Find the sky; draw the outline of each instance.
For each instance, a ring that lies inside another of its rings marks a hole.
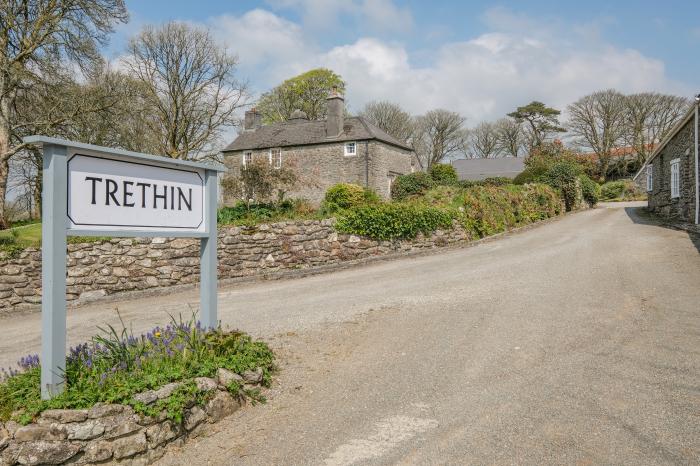
[[[393,100],[415,115],[438,107],[462,113],[470,124],[500,118],[517,107],[536,99],[561,109],[583,95],[599,89],[614,88],[626,93],[645,91],[669,92],[689,97],[700,92],[700,0],[637,1],[487,1],[308,0],[224,1],[127,0],[131,21],[118,27],[105,51],[111,60],[119,60],[130,37],[146,25],[176,20],[201,25],[239,58],[237,77],[248,82],[253,98],[292,76],[315,67],[329,67],[346,80],[346,96],[350,111],[358,111],[371,100]]]

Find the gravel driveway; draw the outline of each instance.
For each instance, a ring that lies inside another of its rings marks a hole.
[[[158,463],[162,465],[191,464],[328,465],[379,464],[699,464],[700,460],[700,238],[650,223],[627,203],[573,214],[553,223],[472,247],[423,257],[401,259],[302,279],[240,285],[220,291],[222,320],[268,340],[279,352],[281,371],[265,405],[249,406],[215,426],[210,436],[191,441],[182,450],[172,450]],[[197,299],[194,291],[116,304],[136,331],[163,320],[166,312],[185,312]],[[4,362],[38,347],[38,314],[0,321],[3,331],[0,349]],[[113,311],[96,305],[73,310],[68,321],[73,341],[91,335],[96,324],[114,319]]]

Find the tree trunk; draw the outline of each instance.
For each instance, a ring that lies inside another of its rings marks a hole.
[[[0,122],[0,228],[5,229],[9,227],[6,217],[6,212],[5,207],[7,186],[9,175],[9,158],[8,154],[10,149],[10,131],[6,119],[5,121]]]

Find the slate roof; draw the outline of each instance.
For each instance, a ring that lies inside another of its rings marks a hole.
[[[487,159],[483,158],[453,160],[452,164],[460,180],[481,180],[491,177],[504,177],[513,178],[525,170],[524,157],[502,157],[500,158],[491,158]]]
[[[326,138],[326,121],[311,121],[303,119],[290,120],[263,126],[254,130],[243,130],[234,141],[225,148],[223,152],[293,146],[299,146],[335,142],[363,140],[378,140],[391,145],[411,151],[411,147],[391,136],[361,117],[350,117],[344,119],[344,131],[337,138]]]

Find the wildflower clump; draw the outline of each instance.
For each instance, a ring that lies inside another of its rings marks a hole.
[[[99,402],[125,404],[146,415],[155,415],[165,410],[170,419],[181,420],[186,405],[207,402],[207,394],[198,392],[192,380],[197,377],[215,377],[218,369],[223,368],[239,374],[249,371],[262,371],[262,386],[269,386],[274,368],[274,354],[264,342],[254,340],[242,332],[203,328],[201,324],[193,319],[186,322],[173,320],[168,326],[155,328],[144,334],[135,336],[122,325],[121,332],[109,326],[90,341],[71,348],[67,357],[64,377],[67,390],[50,400],[40,400],[40,368],[38,355],[30,355],[19,360],[18,367],[2,371],[0,378],[0,421],[11,419],[24,423],[30,422],[44,409],[81,409],[88,408]],[[182,382],[181,388],[168,398],[148,407],[133,397],[140,393],[158,388],[173,382]],[[257,392],[233,384],[227,388],[232,395],[263,400]]]

